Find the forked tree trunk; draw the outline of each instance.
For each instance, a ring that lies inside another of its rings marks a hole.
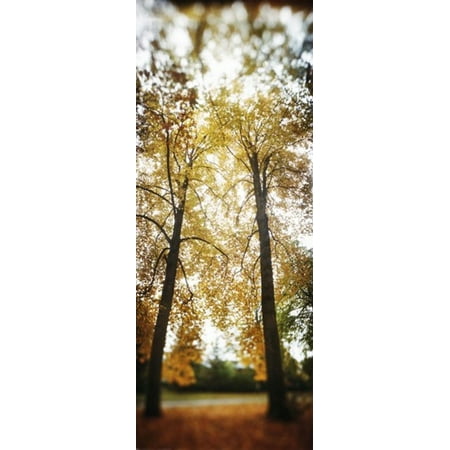
[[[257,223],[259,236],[260,248],[261,292],[261,298],[266,365],[269,402],[268,409],[268,417],[272,419],[279,419],[284,420],[290,418],[290,412],[287,406],[286,399],[286,393],[282,363],[281,349],[276,317],[272,262],[268,221],[266,210],[267,193],[264,181],[261,177],[256,153],[250,159],[253,176],[254,192],[257,210]]]
[[[184,212],[184,201],[182,207],[176,210],[174,225],[167,262],[161,300],[159,306],[158,314],[154,331],[150,355],[147,392],[146,398],[145,413],[145,417],[157,417],[161,415],[161,387],[162,365],[163,355],[167,329],[173,298],[179,254],[181,234]]]

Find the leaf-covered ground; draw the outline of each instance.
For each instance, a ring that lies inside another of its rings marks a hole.
[[[137,449],[142,450],[293,450],[312,450],[312,407],[308,408],[293,421],[288,423],[281,423],[267,420],[265,416],[266,405],[260,404],[243,404],[241,405],[230,405],[172,408],[166,410],[163,417],[154,419],[147,419],[143,417],[142,411],[137,411]]]

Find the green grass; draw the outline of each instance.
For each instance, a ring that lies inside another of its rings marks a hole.
[[[162,389],[162,400],[188,400],[211,399],[236,398],[252,398],[256,399],[265,398],[266,394],[264,393],[247,393],[213,392],[186,392],[182,393],[165,389]]]
[[[162,400],[165,401],[193,400],[214,399],[244,398],[249,399],[261,400],[266,398],[267,394],[263,392],[259,393],[219,392],[179,392],[170,390],[163,388],[162,391]],[[145,397],[144,394],[137,394],[137,399],[138,403],[144,402]]]

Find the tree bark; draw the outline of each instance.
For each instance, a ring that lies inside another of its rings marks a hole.
[[[149,362],[149,369],[145,411],[144,413],[146,417],[157,417],[161,416],[161,387],[162,363],[167,330],[174,292],[181,237],[181,233],[184,214],[184,208],[185,198],[184,196],[181,206],[176,209],[174,221],[174,226],[169,250],[161,299],[159,306],[158,314],[154,331]],[[187,180],[185,180],[184,186],[186,193],[187,185]]]
[[[257,213],[256,217],[259,235],[260,249],[261,293],[261,298],[266,365],[269,402],[267,414],[269,418],[285,420],[290,418],[290,413],[286,401],[286,393],[282,363],[281,349],[276,317],[274,286],[268,218],[266,212],[267,190],[262,181],[257,155],[253,154],[249,159],[251,164]]]

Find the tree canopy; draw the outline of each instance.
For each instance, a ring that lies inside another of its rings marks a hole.
[[[302,240],[312,232],[312,78],[311,15],[287,7],[275,8],[268,5],[249,7],[237,2],[228,6],[188,5],[179,8],[163,1],[148,4],[138,3],[136,94],[137,133],[136,160],[136,258],[137,357],[141,363],[150,360],[154,389],[150,396],[157,397],[157,383],[162,379],[183,386],[195,383],[195,364],[201,363],[208,338],[202,331],[206,319],[228,335],[241,362],[253,369],[255,380],[269,381],[269,391],[283,383],[280,338],[285,347],[300,342],[312,352],[312,253],[303,247]],[[156,416],[159,407],[152,405]]]

